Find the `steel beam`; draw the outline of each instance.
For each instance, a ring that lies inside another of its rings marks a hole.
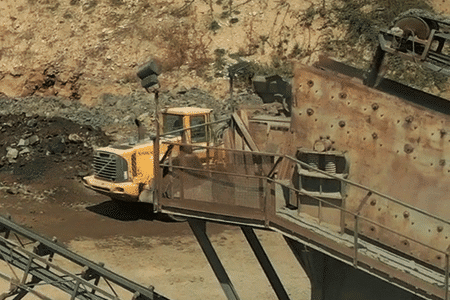
[[[0,217],[0,232],[4,233],[4,237],[0,237],[0,260],[4,260],[10,267],[15,267],[23,271],[23,276],[21,280],[16,278],[12,279],[1,273],[0,277],[6,280],[18,281],[13,290],[0,295],[1,300],[15,295],[15,299],[20,299],[30,292],[42,298],[33,288],[37,283],[48,284],[65,292],[73,298],[89,300],[118,299],[118,297],[98,287],[99,280],[103,279],[108,285],[113,284],[122,288],[133,295],[139,295],[139,299],[146,300],[168,300],[167,298],[154,292],[153,287],[147,288],[140,285],[104,268],[102,264],[98,264],[76,254],[60,245],[24,228],[4,217]],[[74,274],[63,269],[52,262],[54,256],[57,255],[83,268],[83,272],[79,274]],[[34,242],[33,251],[27,250],[24,246],[29,244]],[[20,245],[9,239],[16,237]],[[31,276],[30,282],[26,282],[28,276]],[[21,239],[26,240],[26,244],[21,243]],[[88,281],[94,280],[93,284]]]
[[[240,299],[230,279],[227,274],[225,269],[221,262],[210,241],[206,233],[206,222],[201,220],[189,219],[188,221],[191,228],[206,257],[216,276],[228,300],[238,300]]]
[[[245,236],[252,249],[268,279],[277,296],[281,300],[288,300],[290,299],[280,279],[270,261],[253,229],[249,227],[241,226],[241,229]]]

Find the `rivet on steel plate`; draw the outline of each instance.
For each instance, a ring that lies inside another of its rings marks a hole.
[[[409,218],[410,214],[408,211],[404,211],[403,214],[404,218]]]
[[[446,134],[447,133],[445,129],[440,129],[440,134],[442,139]]]
[[[372,133],[372,135],[373,139],[377,139],[378,137],[377,133]]]
[[[339,98],[342,99],[346,99],[347,98],[347,94],[343,92],[339,93]]]
[[[441,159],[440,161],[439,159],[439,165],[441,166],[445,166],[446,164],[446,160],[445,159]]]
[[[373,103],[371,107],[372,107],[373,110],[377,110],[379,107],[380,106],[376,103]]]
[[[443,227],[444,226],[441,225],[437,226],[437,230],[438,232],[442,232],[443,231]]]
[[[409,244],[408,240],[403,240],[402,243],[404,246],[408,246]]]
[[[313,87],[314,85],[314,81],[310,80],[309,81],[308,79],[307,84],[309,87]]]
[[[341,128],[345,126],[346,124],[346,122],[341,120],[342,121],[338,121],[340,122],[338,123]]]
[[[312,116],[314,114],[314,110],[310,108],[307,109],[307,114],[308,116]]]
[[[413,146],[409,144],[405,144],[404,148],[404,152],[408,154],[412,153],[414,151],[414,147]]]
[[[376,199],[372,199],[370,203],[372,206],[375,206],[377,202]]]
[[[406,117],[405,120],[408,124],[409,123],[413,122],[414,118],[412,115],[410,115]]]

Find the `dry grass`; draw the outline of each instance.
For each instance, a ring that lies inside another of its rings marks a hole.
[[[200,27],[196,16],[194,13],[188,20],[171,19],[164,24],[155,28],[158,36],[162,41],[161,47],[165,54],[165,62],[163,66],[165,71],[170,71],[186,65],[191,69],[199,72],[213,61],[212,56],[209,50],[209,46],[212,40],[206,27]]]

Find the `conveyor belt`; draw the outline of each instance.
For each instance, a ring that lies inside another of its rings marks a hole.
[[[155,300],[163,300],[167,298],[155,292],[152,286],[148,288],[125,278],[107,269],[100,264],[95,263],[67,249],[62,246],[20,226],[7,218],[0,217],[0,232],[4,233],[4,237],[0,237],[0,259],[4,260],[11,268],[17,268],[23,271],[22,278],[17,278],[0,273],[0,277],[13,283],[13,288],[1,295],[2,300],[15,295],[15,299],[21,299],[29,292],[45,299],[49,298],[32,289],[38,284],[48,284],[68,294],[71,299],[93,300],[116,299],[121,299],[114,289],[118,287],[130,293],[130,299]],[[81,272],[75,274],[61,268],[52,262],[57,255],[59,259],[65,259],[78,266]],[[101,281],[108,286],[109,290],[98,287]]]

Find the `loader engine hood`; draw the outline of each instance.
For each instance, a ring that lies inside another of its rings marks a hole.
[[[95,177],[99,179],[102,179],[113,182],[123,182],[132,180],[132,176],[136,176],[136,157],[143,154],[152,156],[153,148],[153,140],[147,140],[146,142],[135,145],[127,144],[113,145],[106,147],[99,148],[94,151],[93,163],[92,165]]]

